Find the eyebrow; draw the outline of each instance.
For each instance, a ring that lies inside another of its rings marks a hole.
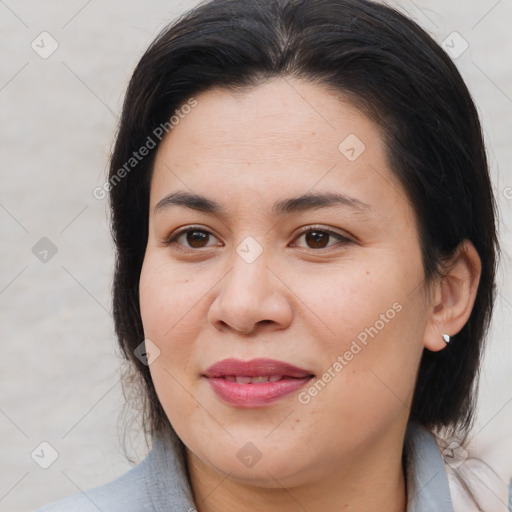
[[[282,216],[288,214],[335,206],[342,206],[349,207],[360,212],[368,212],[374,210],[370,205],[354,197],[342,193],[326,192],[310,193],[278,201],[273,205],[272,212],[274,216]],[[182,191],[170,193],[157,203],[154,209],[154,214],[174,206],[180,206],[206,213],[216,214],[220,216],[225,216],[226,212],[220,204],[199,194]]]

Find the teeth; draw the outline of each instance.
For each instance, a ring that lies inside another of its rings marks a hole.
[[[252,384],[272,382],[276,382],[284,378],[282,375],[274,375],[270,376],[257,376],[253,377],[247,376],[225,376],[224,379],[230,382],[235,382],[239,384]]]
[[[251,382],[252,383],[262,383],[270,381],[268,376],[255,376],[257,377],[252,377]]]

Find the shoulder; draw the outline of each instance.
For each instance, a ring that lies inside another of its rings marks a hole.
[[[140,512],[149,508],[149,496],[147,490],[147,458],[139,464],[117,479],[107,484],[60,500],[38,509],[34,512],[95,512],[99,510],[111,512]]]
[[[170,433],[155,433],[151,450],[142,462],[117,479],[107,484],[53,503],[37,510],[36,512],[152,512],[189,511],[195,509],[191,488],[188,480],[183,446],[175,434]]]

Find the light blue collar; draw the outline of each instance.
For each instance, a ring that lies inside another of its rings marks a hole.
[[[418,424],[408,424],[404,447],[406,466],[406,480],[408,500],[407,505],[407,512],[453,512],[453,508],[446,471],[442,457],[433,435]],[[154,439],[152,449],[147,459],[149,474],[147,483],[149,496],[152,502],[152,508],[147,508],[156,512],[167,512],[171,510],[177,510],[185,512],[192,512],[196,510],[189,482],[182,443],[175,438],[171,442],[158,433]]]
[[[406,461],[406,476],[408,500],[407,505],[407,512],[454,512],[449,488],[448,479],[443,459],[433,435],[420,425],[411,422],[407,428],[404,449]]]

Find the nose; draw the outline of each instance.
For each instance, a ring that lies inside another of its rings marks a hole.
[[[208,321],[219,330],[232,330],[245,335],[284,329],[289,326],[292,320],[293,312],[289,298],[289,290],[277,276],[279,273],[269,267],[267,258],[262,255],[255,261],[248,263],[235,253],[234,262],[230,272],[220,281],[218,293],[211,305],[208,314]]]

